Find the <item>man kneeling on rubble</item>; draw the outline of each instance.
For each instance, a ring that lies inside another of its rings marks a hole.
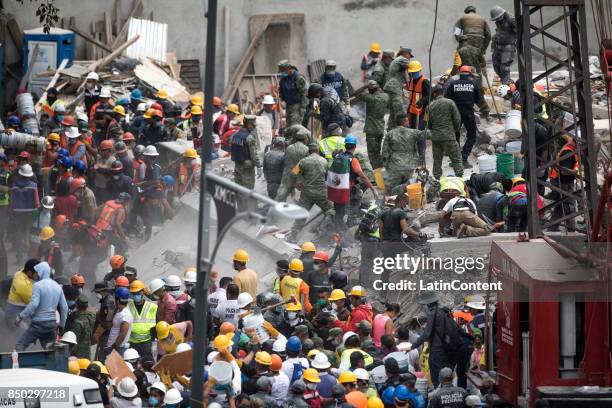
[[[477,212],[477,208],[474,202],[468,198],[459,196],[451,199],[446,203],[440,213],[439,222],[439,231],[441,235],[444,233],[444,227],[447,217],[450,216],[450,220],[452,224],[453,233],[457,238],[470,237],[485,236],[505,225],[503,221],[490,225],[478,216]]]

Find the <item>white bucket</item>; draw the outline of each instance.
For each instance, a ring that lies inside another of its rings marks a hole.
[[[387,381],[387,377],[384,365],[381,365],[376,367],[370,371],[371,376],[375,384],[383,384]]]
[[[254,314],[246,316],[243,320],[243,326],[246,332],[250,330],[255,330],[256,333],[259,339],[259,343],[262,344],[269,339],[269,335],[263,326],[264,320],[263,316],[260,314]]]
[[[215,378],[217,385],[225,385],[230,383],[232,378],[233,370],[231,364],[227,362],[223,361],[214,361],[210,366],[209,373],[208,371],[209,376]]]
[[[33,135],[38,136],[39,134],[39,129],[38,122],[35,117],[31,117],[26,119],[25,119],[22,124],[23,129],[24,128],[29,128],[32,132]]]
[[[423,396],[424,399],[428,398],[428,382],[427,378],[417,378],[415,385],[416,390]]]
[[[521,140],[517,140],[515,141],[511,141],[507,143],[506,144],[506,152],[509,153],[519,153],[521,152],[522,142]]]
[[[35,116],[35,111],[33,98],[30,93],[23,93],[16,96],[16,101],[18,110],[22,117],[31,117]]]
[[[497,159],[496,155],[482,155],[478,157],[479,173],[481,174],[489,172],[495,172],[497,169]]]
[[[521,120],[521,111],[517,110],[509,110],[506,115],[505,129],[505,133],[508,137],[516,139],[520,137],[522,133]]]
[[[17,132],[13,132],[11,133],[4,133],[0,139],[0,144],[5,148],[10,148],[19,150],[23,150],[29,145],[36,146],[36,150],[40,152],[44,151],[46,143],[45,138],[41,137],[31,136],[33,135]]]

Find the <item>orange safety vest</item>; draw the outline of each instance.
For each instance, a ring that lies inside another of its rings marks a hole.
[[[114,200],[108,200],[105,204],[100,216],[96,224],[96,228],[100,231],[103,231],[112,229],[112,225],[115,219],[116,211],[122,207],[122,205],[118,203]]]
[[[422,97],[422,93],[423,83],[425,81],[425,77],[422,75],[417,79],[416,86],[411,78],[408,89],[410,93],[410,102],[408,112],[415,115],[420,115],[423,109],[424,108],[417,108],[416,103],[420,101]]]
[[[134,176],[133,179],[134,183],[138,183],[144,180],[143,179],[140,175],[141,171],[141,168],[146,166],[145,162],[143,160],[135,159],[133,161]]]
[[[78,148],[82,145],[84,145],[81,141],[77,141],[71,148],[70,151],[70,156],[73,157],[77,152]],[[80,160],[82,160],[87,166],[87,156],[85,153]]]
[[[566,143],[558,154],[557,159],[565,155],[566,152],[574,152],[574,159],[575,163],[571,170],[575,172],[579,171],[580,163],[578,155],[576,152],[576,144],[573,140]],[[550,180],[559,178],[559,170],[555,167],[551,167],[549,171],[549,176]]]
[[[45,168],[50,167],[54,165],[57,159],[57,152],[48,148],[47,148],[44,153],[43,158],[43,166],[41,167]]]
[[[189,178],[189,170],[185,164],[183,163],[179,163],[178,180],[178,191],[180,195],[184,194],[187,189]]]

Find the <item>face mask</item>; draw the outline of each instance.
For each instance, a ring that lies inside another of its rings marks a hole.
[[[325,306],[327,303],[328,302],[324,299],[320,299],[316,302],[321,306]]]
[[[69,300],[68,299],[67,304],[69,308],[73,308],[77,305],[75,305],[75,301],[73,300]]]
[[[295,312],[288,312],[287,316],[289,320],[295,320],[297,317],[297,313]]]
[[[119,180],[121,178],[120,175],[114,175],[111,177],[115,180]]]
[[[337,311],[338,307],[336,303],[332,303],[332,310]]]
[[[286,72],[282,72],[278,74],[280,75],[278,76],[284,77],[288,77],[289,74]]]
[[[312,390],[316,390],[317,386],[317,384],[315,383],[307,383],[306,385],[307,389]]]
[[[149,405],[153,406],[157,406],[159,402],[157,398],[152,396],[150,396],[148,402],[149,400]]]
[[[172,297],[176,298],[182,295],[183,292],[180,290],[174,290],[176,291],[171,291],[170,293]]]
[[[58,114],[59,115],[55,115],[56,121],[61,122],[63,121],[65,116],[64,115]]]
[[[57,97],[55,96],[49,96],[49,94],[47,97],[47,101],[49,105],[52,105],[57,99]]]
[[[201,121],[201,117],[199,116],[192,116],[192,121],[195,123],[199,123]]]
[[[103,295],[99,293],[96,293],[96,298],[99,300],[103,299]]]
[[[336,72],[335,70],[327,70],[326,69],[325,74],[330,76],[334,76]]]
[[[421,76],[420,72],[413,72],[412,74],[411,72],[411,76],[413,79],[417,79]]]
[[[133,296],[133,299],[135,303],[141,303],[143,300],[143,295],[141,294],[137,294]]]
[[[69,138],[68,140],[70,145],[75,144],[78,139],[76,138]]]

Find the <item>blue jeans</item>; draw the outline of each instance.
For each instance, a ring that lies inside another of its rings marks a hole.
[[[46,347],[49,343],[53,343],[56,339],[56,320],[51,320],[49,321],[32,321],[30,326],[17,343],[15,347],[15,351],[24,351],[32,344],[38,340],[42,347]]]

